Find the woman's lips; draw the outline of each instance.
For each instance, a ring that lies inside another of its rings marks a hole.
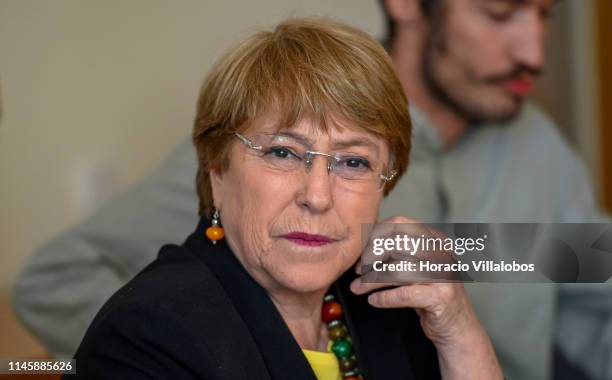
[[[331,243],[336,240],[329,237],[321,235],[310,234],[302,232],[292,232],[281,236],[286,239],[296,244],[306,246],[320,246]]]

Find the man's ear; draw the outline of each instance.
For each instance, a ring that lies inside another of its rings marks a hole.
[[[223,189],[223,174],[219,168],[214,168],[209,171],[209,175],[211,186],[214,206],[218,209],[221,209]]]
[[[391,18],[396,24],[400,24],[409,22],[413,22],[421,17],[420,0],[384,0],[386,10]]]

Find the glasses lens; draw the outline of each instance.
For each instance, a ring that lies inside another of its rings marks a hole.
[[[272,146],[264,146],[261,151],[264,160],[268,166],[274,169],[285,171],[292,171],[300,169],[303,165],[304,158],[304,153],[299,151],[296,147],[285,146],[281,145],[276,145]]]
[[[258,143],[261,147],[260,153],[264,161],[268,167],[276,170],[287,171],[292,171],[300,169],[304,164],[307,148],[293,139],[285,136],[271,135],[261,135],[258,139]]]
[[[379,176],[374,175],[366,177],[349,179],[337,176],[338,182],[337,180],[338,185],[342,187],[347,190],[360,193],[367,193],[376,192],[382,190],[384,186],[385,181]]]
[[[368,158],[354,155],[342,154],[338,154],[333,162],[332,167],[335,174],[344,179],[351,180],[369,180],[375,177],[371,162]]]

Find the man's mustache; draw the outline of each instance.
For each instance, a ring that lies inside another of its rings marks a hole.
[[[542,74],[543,70],[542,68],[531,67],[524,65],[519,65],[509,72],[504,74],[492,76],[487,79],[488,82],[493,83],[498,83],[505,82],[509,80],[521,79],[525,77],[534,78],[538,77]]]

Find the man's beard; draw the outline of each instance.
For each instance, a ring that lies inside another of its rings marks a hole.
[[[435,70],[435,61],[448,56],[449,52],[442,25],[433,25],[432,30],[426,42],[423,57],[421,72],[426,86],[434,98],[470,124],[479,124],[496,123],[505,124],[516,118],[520,111],[523,102],[523,98],[515,97],[514,100],[517,104],[514,109],[507,111],[488,110],[475,100],[471,100],[453,92],[448,83],[440,79]],[[478,77],[474,73],[467,78],[475,83],[481,83],[487,85],[501,85],[505,81],[517,78],[526,73],[536,76],[540,74],[540,70],[519,65],[509,72],[483,79]]]

